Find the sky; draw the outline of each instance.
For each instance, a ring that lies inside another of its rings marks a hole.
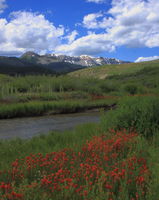
[[[121,60],[138,62],[156,59],[159,59],[159,0],[44,0],[0,0],[0,56],[19,56],[28,51],[33,51],[40,54],[53,53],[73,56],[88,55],[95,57],[104,56],[102,57],[116,58]]]

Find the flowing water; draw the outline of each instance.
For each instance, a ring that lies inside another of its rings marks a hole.
[[[10,139],[18,137],[23,139],[27,139],[41,134],[45,134],[49,132],[50,131],[61,131],[73,129],[74,127],[78,125],[92,122],[95,123],[99,122],[100,118],[99,116],[99,112],[90,112],[86,113],[66,114],[55,115],[53,116],[34,117],[24,118],[9,119],[5,120],[0,120],[0,139]]]

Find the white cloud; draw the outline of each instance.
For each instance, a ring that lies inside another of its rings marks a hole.
[[[100,3],[102,3],[106,1],[104,0],[87,0],[87,2]]]
[[[60,38],[64,33],[64,29],[62,26],[56,27],[52,23],[45,19],[44,15],[28,12],[24,12],[18,11],[20,12],[14,12],[11,14],[11,18],[9,22],[5,19],[0,19],[0,50],[1,54],[5,53],[10,54],[16,53],[17,55],[29,50],[38,52],[38,53],[46,51],[52,51],[54,50],[56,46],[60,44]]]
[[[159,59],[159,56],[153,56],[151,57],[140,57],[136,60],[135,61],[136,63],[141,62],[150,61]]]
[[[85,16],[82,24],[87,30],[87,34],[84,36],[76,38],[78,34],[76,30],[66,34],[65,36],[64,29],[62,26],[57,27],[51,22],[46,19],[44,15],[28,12],[21,12],[21,11],[12,13],[11,18],[8,22],[6,19],[0,19],[0,53],[2,54],[8,51],[8,54],[12,54],[16,52],[19,54],[29,50],[39,52],[52,51],[56,53],[62,53],[72,55],[79,55],[84,54],[93,55],[108,51],[114,51],[116,47],[122,46],[133,47],[159,47],[159,0],[112,0],[112,6],[106,13],[102,12],[92,13]],[[101,0],[87,0],[90,2],[101,3]],[[0,0],[0,5],[6,1]],[[63,45],[63,42],[67,39],[67,43]]]
[[[155,47],[159,47],[159,11],[158,13],[159,7],[159,0],[151,0],[147,1],[143,0],[132,0],[134,1],[126,0],[112,0],[112,8],[104,14],[98,13],[93,13],[86,15],[83,19],[83,26],[89,30],[92,29],[96,30],[100,29],[104,31],[105,38],[107,38],[105,42],[101,37],[101,41],[103,41],[103,45],[107,45],[109,37],[109,43],[116,47],[120,46],[135,47],[148,47],[150,48]]]
[[[120,46],[125,45],[129,47],[152,47],[159,46],[159,24],[156,19],[156,18],[159,19],[159,11],[158,13],[159,5],[159,1],[157,0],[150,0],[146,2],[142,0],[135,0],[131,1],[127,0],[121,0],[117,1],[113,0],[112,6],[113,5],[112,9],[109,10],[109,14],[113,15],[113,20],[112,27],[110,27],[106,30],[114,42],[116,46]],[[154,16],[155,13],[155,17]]]
[[[0,0],[0,13],[2,13],[7,6],[6,4],[6,0]]]
[[[74,41],[70,44],[68,45],[63,45],[57,46],[56,51],[56,52],[64,54],[75,55],[84,55],[82,54],[91,55],[95,55],[102,52],[107,51],[109,51],[110,52],[115,50],[115,48],[113,44],[112,44],[110,40],[107,36],[106,34],[100,34],[90,33],[89,35],[82,37]]]
[[[73,31],[63,38],[66,39],[67,39],[69,44],[71,43],[76,39],[77,35],[79,35],[77,31],[75,30]]]
[[[103,15],[100,11],[99,13],[92,13],[85,16],[84,15],[83,22],[83,26],[88,29],[100,29],[100,28],[104,29],[112,26],[113,22],[114,22],[113,18],[109,17],[104,17],[104,13]]]
[[[4,19],[0,19],[0,46],[3,45],[1,44],[6,42],[5,33],[5,28],[7,21]]]

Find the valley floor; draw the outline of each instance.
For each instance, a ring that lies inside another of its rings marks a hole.
[[[9,118],[40,115],[46,114],[75,112],[87,109],[96,108],[110,108],[110,105],[116,105],[115,109],[112,109],[108,112],[101,112],[100,124],[91,123],[79,126],[72,131],[54,132],[27,140],[18,139],[12,140],[0,140],[0,200],[37,200],[41,199],[50,200],[144,200],[155,200],[159,199],[159,156],[159,63],[152,65],[150,68],[147,64],[145,69],[142,63],[141,69],[132,73],[122,74],[115,74],[103,80],[96,78],[80,78],[67,76],[52,77],[54,76],[32,76],[20,77],[0,76],[0,119]]]

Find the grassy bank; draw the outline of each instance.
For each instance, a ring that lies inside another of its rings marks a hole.
[[[1,141],[0,146],[1,150],[0,155],[1,160],[0,165],[0,196],[2,200],[13,199],[38,200],[42,198],[48,200],[72,199],[77,200],[90,200],[94,199],[107,200],[135,200],[155,200],[158,195],[158,189],[159,183],[158,172],[159,158],[158,160],[159,148],[159,135],[158,117],[159,97],[140,97],[129,97],[120,101],[116,110],[111,111],[108,113],[103,113],[101,117],[101,123],[97,125],[95,124],[89,124],[77,127],[75,130],[62,133],[51,133],[48,135],[38,137],[28,140]]]
[[[39,102],[34,101],[26,103],[10,104],[5,104],[1,105],[0,110],[0,119],[4,119],[11,118],[20,117],[37,116],[44,115],[59,114],[66,113],[64,114],[70,113],[74,113],[89,110],[89,109],[100,108],[110,109],[112,105],[116,104],[118,100],[117,98],[108,98],[106,99],[101,99],[93,101],[83,100],[69,100],[49,101],[45,101]]]

